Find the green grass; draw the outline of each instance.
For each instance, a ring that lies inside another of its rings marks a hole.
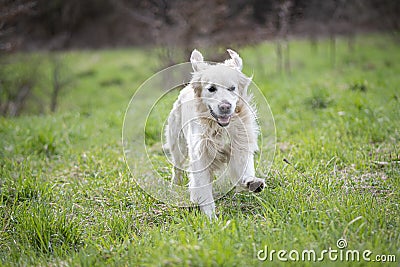
[[[354,51],[350,51],[345,40],[338,40],[336,66],[331,66],[328,41],[321,40],[315,52],[305,39],[290,42],[292,74],[276,74],[274,45],[270,43],[239,49],[245,64],[244,73],[254,73],[254,80],[266,96],[274,114],[277,132],[277,150],[272,168],[267,178],[267,188],[259,195],[231,192],[217,203],[218,220],[211,223],[197,210],[172,207],[151,198],[136,185],[125,164],[121,144],[121,131],[125,109],[136,88],[159,69],[155,51],[137,49],[64,52],[60,54],[76,79],[72,86],[63,91],[57,113],[45,115],[31,115],[27,113],[17,118],[0,118],[0,266],[35,265],[99,266],[103,265],[158,266],[260,266],[269,264],[256,259],[257,251],[265,248],[278,250],[335,249],[337,240],[344,237],[348,243],[348,249],[371,250],[374,254],[394,254],[400,261],[400,163],[400,48],[394,40],[385,35],[357,36]],[[150,152],[160,168],[168,166],[161,155],[160,136],[162,119],[169,111],[162,104],[158,108],[166,113],[153,116],[146,127],[146,143],[151,146]],[[339,264],[325,258],[324,265]],[[362,261],[342,264],[365,265]],[[284,163],[283,159],[290,161],[292,166]],[[314,265],[312,261],[302,265]],[[280,263],[275,256],[274,264]],[[168,168],[163,175],[170,174]]]

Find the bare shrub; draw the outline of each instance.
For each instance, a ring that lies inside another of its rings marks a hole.
[[[37,58],[27,57],[23,55],[18,56],[3,58],[0,63],[0,114],[3,116],[18,116],[25,109],[28,99],[32,97],[32,93],[34,88],[37,84],[41,76],[40,69],[39,67],[41,59]]]
[[[44,113],[48,111],[54,112],[56,110],[61,92],[72,83],[73,77],[70,71],[62,59],[58,55],[54,54],[47,57],[38,54],[34,55],[30,54],[14,54],[0,58],[0,116],[6,116],[13,117],[21,115],[23,113]]]

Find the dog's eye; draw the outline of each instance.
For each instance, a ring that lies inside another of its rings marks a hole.
[[[227,89],[230,91],[234,91],[236,89],[235,86],[232,86]]]
[[[212,86],[208,88],[208,91],[211,92],[216,92],[217,90],[218,89],[214,86]]]

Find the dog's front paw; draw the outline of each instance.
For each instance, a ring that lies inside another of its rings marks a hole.
[[[200,208],[211,221],[217,219],[215,212],[215,204],[213,203],[209,204],[200,206]]]
[[[250,191],[255,193],[259,193],[260,192],[264,189],[265,185],[265,183],[264,179],[256,178],[253,179],[253,180],[246,182],[246,185],[249,190]]]

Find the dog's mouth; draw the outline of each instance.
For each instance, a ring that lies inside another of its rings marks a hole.
[[[210,113],[216,120],[219,125],[223,127],[228,126],[230,122],[231,116],[233,115],[217,115],[209,106]]]

